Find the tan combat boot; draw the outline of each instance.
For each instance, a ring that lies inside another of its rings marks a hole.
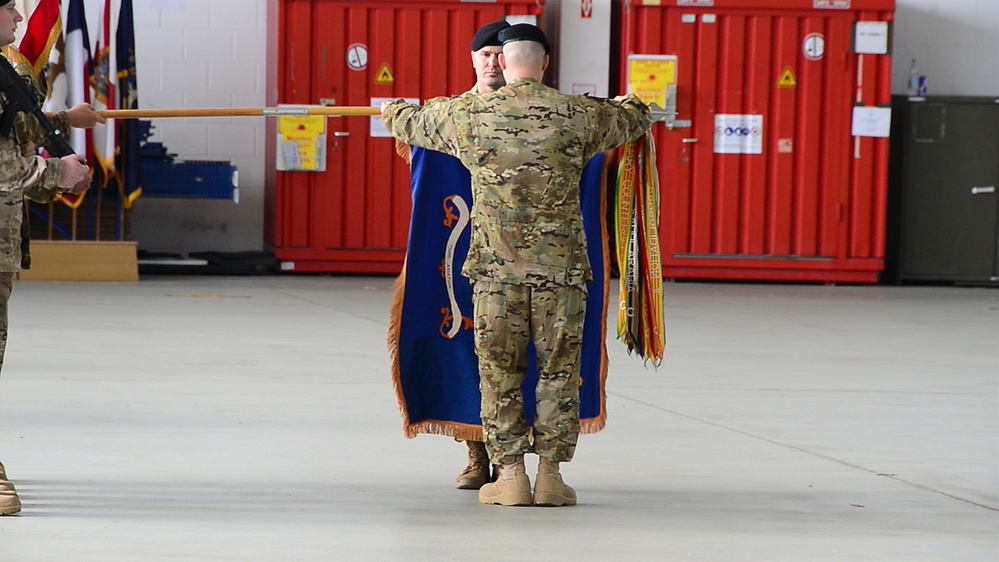
[[[456,478],[456,488],[461,489],[471,489],[478,490],[486,483],[490,481],[490,462],[483,442],[467,441],[468,451],[468,465],[460,475]]]
[[[0,463],[0,480],[6,480],[7,478],[6,479],[5,469],[2,463]]]
[[[576,495],[574,490],[563,482],[559,469],[559,463],[550,461],[544,458],[540,458],[538,473],[536,480],[534,495],[534,505],[541,506],[567,506],[576,505]]]
[[[0,516],[13,514],[21,511],[21,504],[17,494],[12,483],[4,479],[0,479]]]
[[[524,463],[522,459],[515,464],[503,465],[499,467],[499,475],[496,481],[482,486],[479,491],[479,502],[485,504],[491,504],[507,506],[528,506],[533,504],[530,481],[526,473]]]

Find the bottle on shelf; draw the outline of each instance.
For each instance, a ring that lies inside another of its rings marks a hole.
[[[913,58],[910,66],[907,87],[907,94],[910,96],[926,96],[926,77],[920,73],[919,67],[915,58]]]

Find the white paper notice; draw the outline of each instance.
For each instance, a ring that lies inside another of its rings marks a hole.
[[[888,54],[889,27],[887,22],[855,22],[855,34],[854,53],[859,54]]]
[[[715,115],[715,127],[714,152],[724,154],[762,154],[763,115],[722,115]]]
[[[370,138],[384,138],[390,136],[379,115],[375,115],[370,118]],[[400,98],[378,98],[372,97],[370,100],[370,107],[376,108],[380,108],[382,103],[387,101],[391,101]],[[401,98],[408,103],[414,104],[418,104],[419,100],[415,98]]]
[[[281,171],[288,170],[295,170],[301,168],[301,161],[297,142],[292,141],[290,142],[283,142],[279,144],[279,149],[277,165],[277,170]]]
[[[891,113],[891,107],[869,107],[855,106],[853,109],[853,114],[851,134],[857,137],[873,137],[886,138],[890,136]]]

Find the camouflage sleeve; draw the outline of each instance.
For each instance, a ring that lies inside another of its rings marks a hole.
[[[390,134],[397,139],[405,143],[457,156],[460,154],[459,140],[453,116],[456,109],[458,98],[446,101],[432,100],[435,102],[424,106],[409,104],[400,100],[392,103],[386,107],[382,113],[382,120]]]
[[[51,124],[62,133],[63,137],[68,139],[70,134],[70,127],[68,119],[68,115],[66,111],[60,111],[53,113],[45,113]]]
[[[14,125],[18,141],[22,146],[31,143],[39,147],[47,146],[49,141],[36,118],[25,113],[21,113],[15,119]],[[31,66],[23,63],[14,65],[15,71],[20,77],[31,94],[36,98],[39,107],[45,102],[45,96],[41,93],[40,84],[34,74]],[[65,111],[55,113],[49,113],[45,115],[54,127],[61,131],[64,137],[68,138],[69,132],[68,116]]]
[[[22,195],[39,202],[49,202],[64,190],[58,187],[61,177],[61,162],[57,159],[46,160],[38,156],[28,157],[22,157],[10,141],[6,141],[6,148],[0,152],[0,191],[7,192],[3,200],[8,200],[18,190],[22,190]]]
[[[18,143],[23,146],[31,142],[38,147],[48,146],[49,139],[42,128],[40,123],[34,115],[24,113],[20,113],[15,119],[14,128]],[[57,112],[59,113],[46,114],[51,124],[62,132],[64,138],[68,138],[68,118],[65,112]]]
[[[603,102],[592,101],[596,109],[595,114],[595,122],[591,128],[594,135],[591,139],[593,155],[615,148],[627,142],[635,140],[648,131],[652,124],[651,113],[648,107],[636,96],[629,94],[622,101],[610,100]]]
[[[53,158],[45,160],[45,169],[39,180],[26,185],[24,192],[25,196],[34,202],[43,203],[49,202],[53,200],[60,194],[69,190],[58,187],[61,176],[61,161],[57,158]],[[33,157],[37,160],[43,160],[39,157]]]

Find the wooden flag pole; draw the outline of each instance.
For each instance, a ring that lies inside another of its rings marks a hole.
[[[241,108],[208,108],[186,109],[131,109],[98,111],[97,113],[108,119],[178,118],[235,117],[270,117],[293,116],[312,116],[316,115],[331,116],[376,116],[381,114],[380,109],[376,107],[350,106],[307,107],[303,106],[289,106],[285,107]]]

